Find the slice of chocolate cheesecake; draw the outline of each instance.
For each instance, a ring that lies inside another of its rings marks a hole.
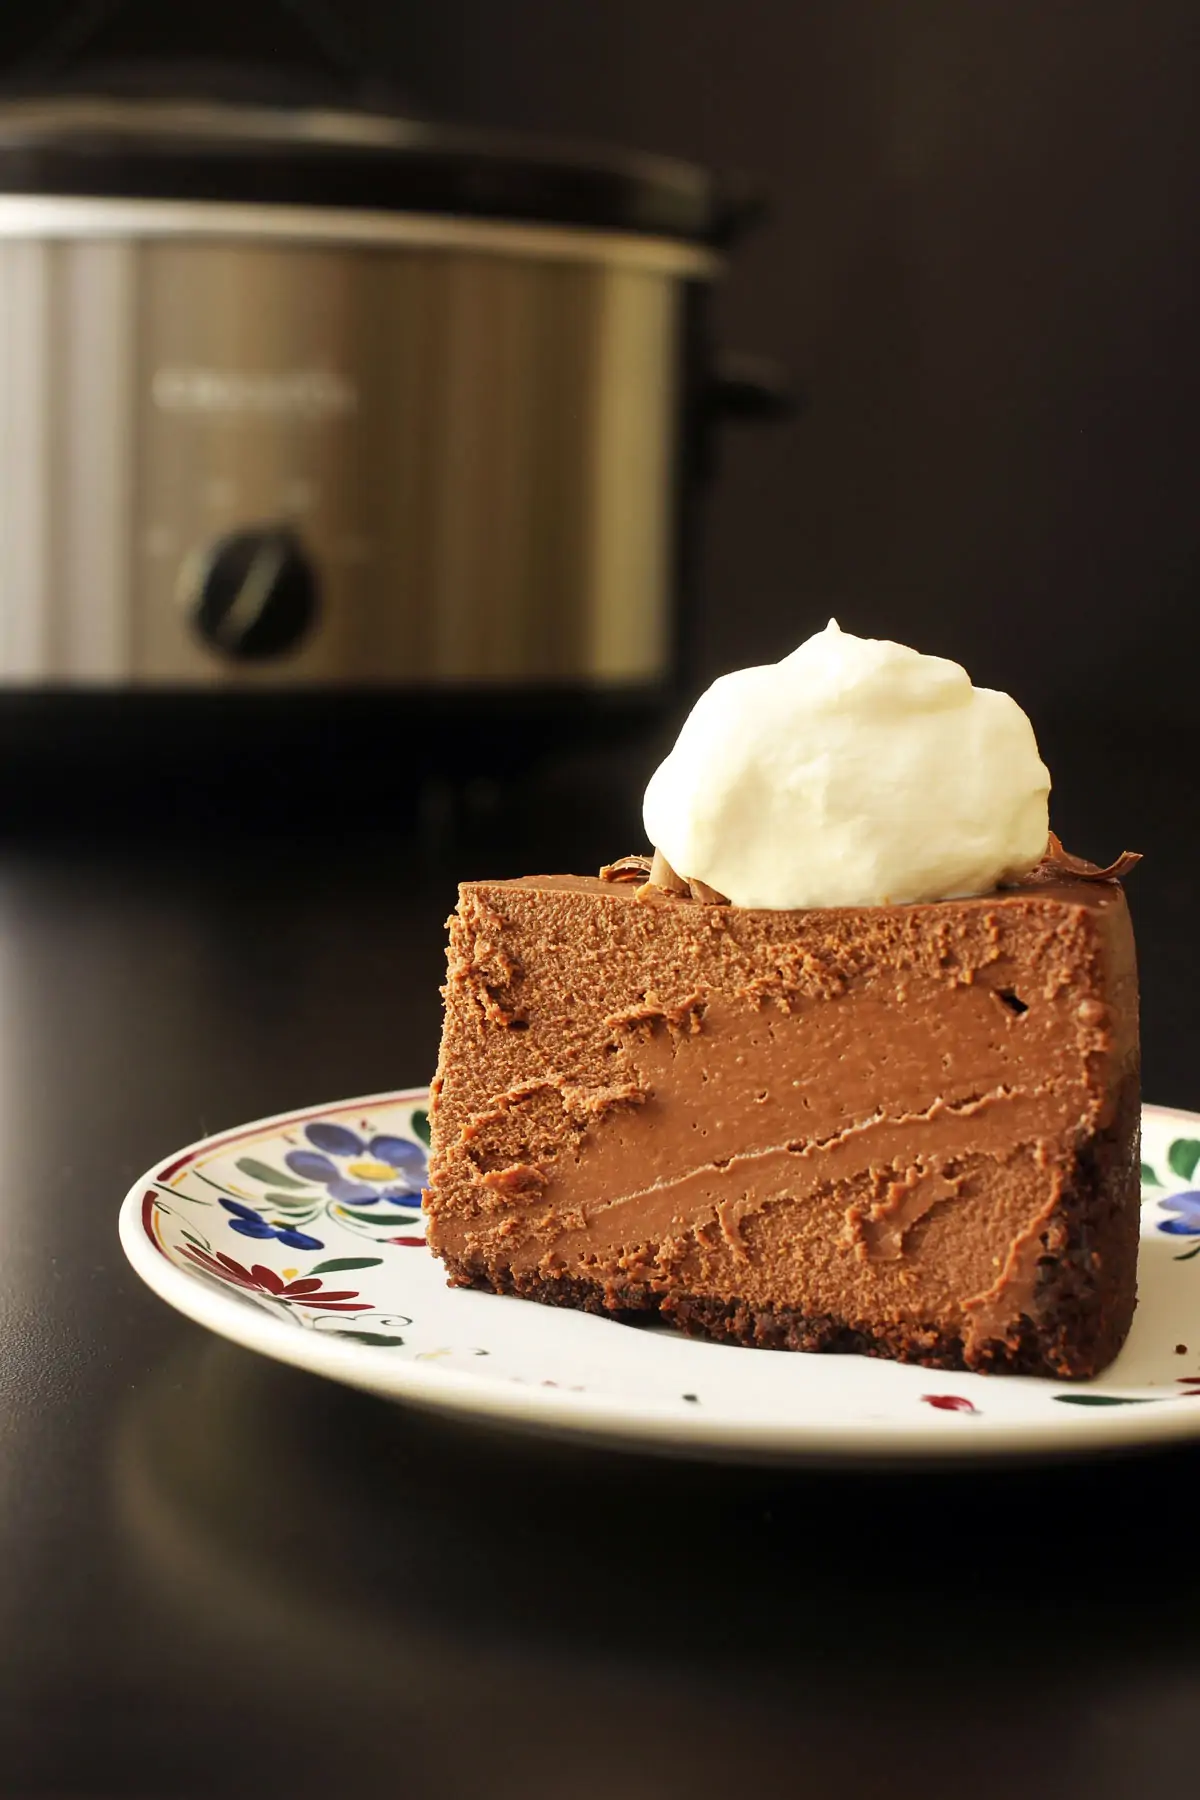
[[[1084,1378],[1105,1366],[1126,1338],[1136,1301],[1139,1099],[1136,969],[1128,909],[1116,881],[1064,874],[1061,861],[990,895],[925,903],[789,910],[710,904],[711,888],[671,893],[646,883],[561,876],[464,884],[451,924],[445,1026],[433,1096],[429,1242],[456,1283],[617,1315],[654,1309],[685,1330],[749,1346],[861,1352],[946,1367]]]

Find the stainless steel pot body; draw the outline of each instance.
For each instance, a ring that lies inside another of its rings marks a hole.
[[[662,239],[454,218],[186,202],[82,200],[0,196],[0,683],[179,686],[222,684],[658,684],[670,670],[683,387],[684,292],[718,272],[709,251]]]

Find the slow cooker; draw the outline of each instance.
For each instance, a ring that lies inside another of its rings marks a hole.
[[[27,93],[0,103],[0,684],[8,688],[380,688],[660,692],[675,680],[709,430],[722,409],[769,412],[782,400],[773,378],[730,369],[709,343],[707,297],[752,206],[709,174],[671,160],[573,152],[411,120],[381,109],[164,92],[100,91]]]

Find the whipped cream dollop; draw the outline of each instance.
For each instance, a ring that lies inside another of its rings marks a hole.
[[[780,662],[725,674],[701,696],[645,792],[644,823],[650,840],[680,875],[704,882],[740,906],[780,909],[914,902],[981,894],[1029,872],[1047,850],[1049,779],[1027,716],[1008,694],[974,686],[962,666],[891,642],[854,637],[832,622]]]

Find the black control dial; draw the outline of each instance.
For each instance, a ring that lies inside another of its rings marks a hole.
[[[314,624],[319,607],[316,574],[295,531],[282,525],[241,530],[219,540],[205,559],[187,598],[196,630],[209,646],[236,660],[267,660],[298,648]]]

